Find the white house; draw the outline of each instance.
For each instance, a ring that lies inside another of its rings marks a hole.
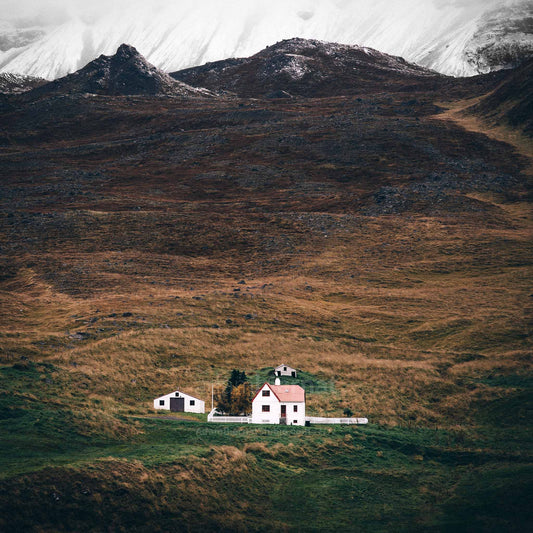
[[[154,409],[162,409],[169,410],[173,412],[180,412],[205,413],[205,402],[201,400],[178,390],[155,399],[154,402]]]
[[[270,424],[305,425],[305,392],[303,388],[298,385],[273,385],[265,383],[257,393],[252,402],[252,412],[251,423],[264,424]]]
[[[296,377],[297,373],[296,369],[284,364],[281,364],[274,369],[274,374],[277,376],[283,376]]]

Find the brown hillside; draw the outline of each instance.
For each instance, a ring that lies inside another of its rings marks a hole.
[[[475,381],[494,373],[523,372],[528,366],[527,322],[530,226],[526,196],[528,185],[521,173],[527,163],[508,146],[432,118],[435,108],[430,94],[420,93],[408,97],[372,96],[279,102],[238,100],[180,101],[174,99],[74,97],[43,100],[4,115],[0,157],[2,178],[3,361],[9,365],[23,358],[52,361],[68,370],[78,384],[90,382],[91,394],[142,410],[159,391],[181,383],[206,394],[211,381],[236,365],[251,371],[285,360],[332,381],[339,393],[325,399],[309,397],[316,412],[335,412],[348,403],[375,421],[395,423],[409,419],[445,423],[471,418],[471,403],[489,398],[496,392]]]
[[[471,117],[458,124],[456,110],[495,87],[500,75],[459,81],[423,74],[391,74],[380,68],[380,74],[335,97],[306,98],[327,86],[319,72],[291,87],[273,84],[265,98],[186,98],[174,95],[87,94],[86,85],[59,85],[56,92],[2,97],[0,110],[0,531],[183,531],[526,531],[531,521],[531,345],[530,340],[532,235],[529,152],[489,137],[486,123]],[[370,424],[299,427],[207,423],[204,415],[154,412],[152,399],[179,388],[210,403],[212,384],[224,386],[232,369],[245,371],[255,385],[271,377],[269,370],[282,362],[297,368],[306,392],[306,415],[368,417]],[[332,88],[345,91],[347,77]]]

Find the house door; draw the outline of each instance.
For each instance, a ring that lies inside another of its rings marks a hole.
[[[281,414],[279,423],[283,425],[285,425],[287,424],[287,420],[286,415],[287,417],[286,410],[286,405],[281,405]]]
[[[291,372],[292,377],[296,377],[296,372],[294,371]]]
[[[185,410],[185,404],[184,406],[185,399],[183,398],[170,398],[170,411],[175,412],[184,412]]]

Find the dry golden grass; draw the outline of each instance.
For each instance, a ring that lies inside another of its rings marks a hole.
[[[59,133],[55,119],[21,109],[9,115],[2,155],[5,196],[1,218],[0,343],[6,466],[21,481],[1,486],[9,506],[20,509],[19,523],[45,523],[54,508],[61,521],[70,509],[72,524],[79,524],[78,510],[87,512],[87,482],[95,509],[125,516],[119,527],[101,514],[93,530],[125,529],[135,523],[169,529],[175,524],[203,524],[197,530],[283,530],[283,520],[298,530],[321,508],[318,529],[344,523],[347,529],[366,515],[366,531],[416,522],[419,528],[439,529],[432,515],[443,515],[444,530],[462,522],[452,504],[454,494],[477,485],[491,521],[498,512],[484,492],[494,479],[497,490],[490,494],[499,504],[505,489],[513,500],[516,486],[501,481],[500,468],[509,461],[507,476],[514,480],[517,455],[526,459],[526,394],[533,364],[530,345],[532,229],[527,183],[521,171],[529,148],[521,140],[460,114],[470,102],[451,104],[448,112],[432,119],[434,94],[398,94],[322,101],[295,99],[286,102],[194,101],[82,98],[59,99],[51,108],[70,113]],[[342,416],[345,408],[378,424],[417,426],[421,430],[356,427],[275,428],[201,423],[203,416],[190,415],[187,421],[153,410],[153,398],[179,388],[210,403],[211,384],[224,384],[233,368],[246,371],[256,382],[281,361],[305,372],[308,415]],[[74,505],[50,502],[52,491],[74,496]],[[460,448],[488,442],[486,457]],[[490,140],[486,135],[517,144],[522,152]],[[25,474],[65,460],[69,466]],[[102,135],[102,119],[118,118]],[[384,506],[383,493],[393,498]]]
[[[344,406],[375,421],[391,423],[407,418],[422,423],[442,421],[455,408],[467,409],[473,395],[454,384],[461,377],[479,378],[494,370],[519,373],[532,365],[521,338],[506,337],[512,329],[524,330],[529,268],[503,265],[478,265],[464,253],[458,261],[459,250],[447,257],[429,245],[433,244],[459,247],[477,232],[473,227],[469,236],[429,220],[426,224],[427,249],[417,254],[422,260],[407,257],[394,268],[374,262],[374,268],[361,271],[356,265],[356,278],[345,276],[353,269],[353,250],[346,243],[334,244],[289,275],[247,280],[243,287],[228,279],[207,279],[201,291],[145,286],[135,292],[75,298],[56,292],[27,270],[1,296],[10,312],[1,329],[5,362],[16,361],[23,346],[33,358],[43,358],[69,372],[72,391],[81,388],[90,391],[87,400],[99,399],[101,412],[112,413],[133,409],[140,413],[151,407],[151,398],[178,386],[205,399],[209,405],[211,383],[223,383],[232,368],[244,369],[248,373],[283,361],[328,381],[335,387],[329,394],[308,394],[308,412],[342,415]],[[483,230],[477,237],[481,244],[512,237],[520,246],[528,231]],[[70,337],[78,331],[87,332],[92,336],[81,340]],[[435,405],[430,400],[433,394],[442,399]],[[239,299],[234,297],[233,288],[241,288]],[[478,386],[475,393],[482,396],[486,391]]]
[[[466,412],[473,398],[491,396],[480,381],[492,373],[524,373],[531,369],[530,347],[527,340],[530,297],[532,226],[529,205],[521,201],[511,202],[495,194],[476,193],[471,196],[496,208],[499,217],[487,221],[476,215],[453,217],[404,216],[362,217],[345,229],[333,231],[319,247],[303,246],[271,274],[254,273],[254,264],[240,276],[230,275],[226,258],[217,256],[198,258],[129,252],[58,251],[54,260],[91,266],[92,278],[106,282],[93,288],[83,277],[71,280],[83,288],[83,296],[69,295],[29,266],[19,269],[17,275],[1,284],[0,297],[4,317],[0,325],[1,362],[12,365],[22,358],[53,363],[70,377],[60,395],[82,408],[89,405],[106,416],[121,413],[148,413],[154,397],[179,387],[204,399],[209,407],[211,384],[223,384],[234,367],[250,373],[285,362],[332,384],[330,393],[308,393],[308,412],[341,415],[345,407],[376,422],[416,421],[422,423],[450,423],[454,409]],[[464,128],[483,128],[471,118],[461,118],[462,102],[437,119],[462,121]]]

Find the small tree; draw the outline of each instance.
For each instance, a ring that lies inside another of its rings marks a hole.
[[[228,413],[230,409],[229,397],[224,387],[222,386],[216,386],[214,389],[214,399],[216,408],[221,412]]]
[[[252,398],[253,394],[252,389],[245,372],[233,369],[225,387],[217,387],[215,390],[216,408],[225,413],[232,415],[236,415],[249,413],[251,409]]]
[[[251,385],[248,381],[237,386],[232,389],[230,407],[230,414],[246,414],[251,411],[252,393]]]
[[[351,417],[353,414],[352,410],[348,407],[346,407],[343,412],[346,417]]]

